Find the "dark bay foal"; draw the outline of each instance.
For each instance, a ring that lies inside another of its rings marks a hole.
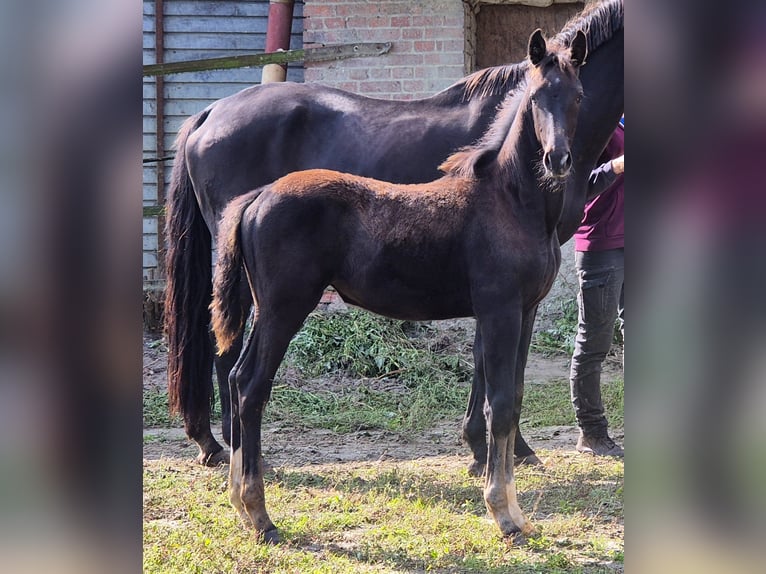
[[[482,362],[486,388],[484,410],[490,437],[484,495],[488,510],[504,535],[532,530],[517,502],[513,464],[513,446],[518,427],[523,391],[523,372],[536,305],[550,290],[561,260],[556,229],[564,204],[564,192],[572,164],[571,146],[583,93],[577,72],[586,55],[586,37],[579,31],[568,47],[546,42],[539,30],[530,36],[526,77],[515,94],[509,97],[479,144],[454,154],[442,166],[447,175],[429,184],[399,185],[326,170],[296,172],[235,200],[225,210],[218,237],[219,259],[214,279],[213,326],[220,352],[226,353],[238,340],[247,309],[240,296],[245,272],[257,310],[255,325],[229,379],[232,404],[230,498],[244,520],[269,542],[279,538],[265,505],[261,449],[261,418],[271,392],[273,379],[290,341],[330,284],[346,301],[382,315],[409,320],[428,320],[474,316],[482,339]]]

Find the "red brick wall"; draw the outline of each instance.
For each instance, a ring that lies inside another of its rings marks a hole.
[[[336,44],[360,42],[393,42],[393,47],[387,55],[370,58],[358,58],[334,62],[306,63],[304,77],[306,82],[317,82],[374,97],[394,99],[412,99],[430,96],[451,84],[465,75],[464,9],[462,0],[427,0],[418,2],[394,0],[304,0],[304,46],[309,48],[313,44]]]

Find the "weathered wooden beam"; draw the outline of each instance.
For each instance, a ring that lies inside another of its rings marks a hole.
[[[147,217],[164,216],[165,214],[165,207],[160,205],[155,206],[143,206],[143,217]]]
[[[313,62],[338,60],[357,57],[368,57],[386,54],[392,48],[392,42],[384,43],[361,43],[340,45],[256,54],[242,55],[178,62],[152,64],[143,66],[143,76],[160,76],[169,74],[256,66],[261,66],[272,63],[281,64],[296,61]]]

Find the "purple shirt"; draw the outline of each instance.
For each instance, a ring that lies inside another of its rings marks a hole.
[[[600,251],[619,248],[624,248],[624,174],[615,176],[611,169],[610,160],[624,154],[624,128],[619,125],[599,159],[599,167],[592,172],[590,182],[592,192],[608,178],[614,179],[607,189],[586,204],[583,220],[575,235],[575,250],[580,251]]]

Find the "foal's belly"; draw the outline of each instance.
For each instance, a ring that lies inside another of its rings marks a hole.
[[[438,287],[431,285],[425,286],[408,284],[389,277],[386,281],[361,287],[341,280],[332,283],[345,302],[388,317],[405,320],[434,320],[473,316],[473,309],[467,292],[454,283],[447,283]]]

